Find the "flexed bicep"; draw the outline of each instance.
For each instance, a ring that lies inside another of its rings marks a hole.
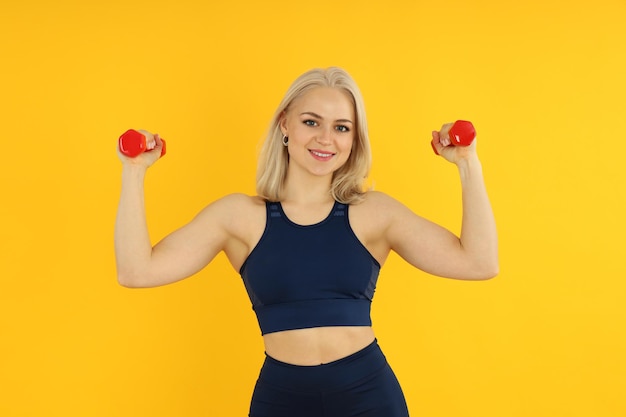
[[[118,266],[118,279],[121,284],[128,287],[152,287],[164,285],[184,279],[196,273],[206,266],[227,244],[229,237],[228,229],[224,226],[229,222],[229,215],[228,203],[222,200],[218,200],[205,208],[189,223],[169,234],[154,246],[151,250],[148,257],[134,260],[130,258],[123,267]]]

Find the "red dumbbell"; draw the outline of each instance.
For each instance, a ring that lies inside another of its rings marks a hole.
[[[144,152],[148,150],[147,147],[147,143],[145,135],[135,130],[132,129],[128,130],[119,137],[119,148],[121,153],[129,157],[135,157]],[[161,139],[163,144],[161,152],[161,158],[166,152],[166,145],[165,140]]]
[[[457,120],[449,130],[449,137],[452,145],[457,146],[468,146],[472,143],[476,136],[476,132],[474,127],[471,122],[462,120]],[[435,146],[434,139],[431,141],[431,145],[434,151],[437,156],[439,154]]]

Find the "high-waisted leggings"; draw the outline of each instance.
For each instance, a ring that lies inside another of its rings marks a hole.
[[[253,393],[249,416],[256,417],[408,417],[407,405],[398,381],[376,341],[367,347],[351,355],[336,361],[316,366],[300,366],[284,363],[267,356],[263,365]]]

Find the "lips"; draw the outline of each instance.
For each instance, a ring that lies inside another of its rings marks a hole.
[[[331,159],[331,158],[336,154],[331,152],[312,149],[313,150],[309,150],[310,154],[316,159],[322,161],[326,161]]]

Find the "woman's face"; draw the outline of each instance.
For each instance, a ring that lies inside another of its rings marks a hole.
[[[294,101],[279,124],[283,134],[289,137],[288,146],[290,171],[296,169],[318,176],[324,176],[331,175],[347,161],[351,152],[355,135],[356,124],[353,104],[348,95],[340,89],[325,87],[318,87],[308,91]]]

